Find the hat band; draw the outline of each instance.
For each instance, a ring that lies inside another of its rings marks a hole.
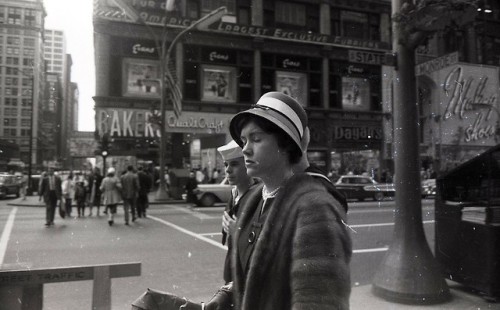
[[[256,106],[262,106],[267,107],[281,114],[289,120],[294,126],[297,130],[299,134],[301,140],[303,136],[303,126],[301,121],[299,117],[295,111],[289,106],[282,101],[274,98],[268,97],[263,97],[257,102]]]

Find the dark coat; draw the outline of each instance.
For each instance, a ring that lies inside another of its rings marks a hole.
[[[262,231],[255,245],[246,276],[238,263],[240,249],[237,247],[232,251],[234,288],[236,309],[249,310],[257,309],[261,310],[312,309],[349,309],[349,298],[351,289],[349,265],[352,252],[352,245],[347,226],[344,221],[345,213],[340,203],[331,196],[322,184],[307,174],[297,174],[291,178],[279,192],[274,201],[269,207],[266,220],[262,227]],[[240,237],[239,233],[251,223],[254,212],[258,203],[248,202],[241,211],[237,224],[237,228],[232,241],[236,244]],[[260,198],[256,194],[248,198],[255,202]]]
[[[50,192],[49,176],[48,175],[42,179],[40,183],[41,183],[40,186],[39,195],[44,197],[43,198],[45,203],[48,203],[50,198],[49,192]],[[58,201],[59,200],[60,200],[62,196],[62,181],[60,177],[55,175],[54,174],[54,179],[55,193]]]
[[[252,197],[252,193],[257,193],[257,195],[261,195],[263,184],[262,182],[255,182],[243,195],[239,200],[237,204],[234,204],[233,192],[231,193],[231,197],[225,210],[229,215],[239,217],[240,211],[242,207],[247,204],[250,198],[248,197]],[[232,281],[231,268],[231,253],[233,246],[231,238],[227,238],[227,233],[222,229],[222,243],[223,245],[227,243],[228,251],[226,255],[223,273],[223,277],[226,283]]]
[[[120,181],[122,186],[122,195],[123,199],[136,199],[140,190],[139,178],[136,174],[130,171],[129,171],[120,177]]]

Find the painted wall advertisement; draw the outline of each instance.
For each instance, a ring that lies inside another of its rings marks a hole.
[[[429,74],[435,84],[432,98],[438,115],[440,115],[439,126],[437,131],[438,139],[442,145],[488,146],[494,146],[499,142],[496,133],[500,115],[499,96],[499,67],[481,66],[460,63]]]
[[[370,111],[370,85],[368,80],[364,78],[350,77],[342,77],[342,103],[343,109],[353,111]]]

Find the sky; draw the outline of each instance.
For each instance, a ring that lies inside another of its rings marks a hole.
[[[45,27],[48,29],[60,30],[64,31],[66,39],[66,53],[71,54],[73,63],[72,68],[71,81],[78,84],[79,94],[79,112],[78,129],[81,131],[95,131],[94,116],[94,102],[92,98],[95,94],[95,75],[93,43],[92,8],[93,0],[43,0],[47,14],[45,21]]]

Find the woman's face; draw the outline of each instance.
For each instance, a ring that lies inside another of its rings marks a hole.
[[[278,172],[282,172],[284,167],[288,164],[288,157],[285,151],[279,147],[276,139],[274,135],[265,133],[255,122],[251,121],[243,127],[240,135],[243,143],[243,152],[245,160],[245,164],[248,176],[263,178],[263,179],[274,176]]]

